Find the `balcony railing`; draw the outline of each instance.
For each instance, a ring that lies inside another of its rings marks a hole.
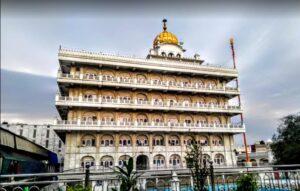
[[[58,94],[56,97],[56,105],[65,105],[85,107],[105,107],[109,108],[140,109],[163,110],[182,110],[186,111],[211,112],[222,112],[241,113],[242,111],[240,106],[223,105],[215,104],[188,103],[180,102],[176,102],[156,101],[154,100],[148,101],[133,99],[135,100],[121,99],[113,99],[93,98],[71,97],[60,96]]]
[[[105,131],[156,131],[161,132],[159,131],[174,132],[227,132],[238,133],[245,132],[245,126],[242,124],[233,124],[227,123],[229,124],[205,123],[184,123],[162,122],[159,123],[155,122],[140,122],[136,121],[132,122],[114,121],[103,121],[99,120],[91,121],[84,121],[80,120],[66,121],[68,120],[56,120],[55,123],[54,130],[60,131],[77,130],[82,131],[86,130],[91,131],[93,130],[98,131],[102,130]]]
[[[136,88],[147,89],[159,89],[166,90],[181,91],[202,92],[224,94],[224,93],[229,94],[238,94],[240,89],[232,87],[227,87],[223,85],[219,85],[205,84],[207,85],[196,83],[192,83],[176,82],[168,81],[146,80],[139,80],[135,78],[126,78],[109,76],[95,75],[84,75],[82,74],[78,75],[74,75],[58,72],[58,81],[70,80],[74,83],[82,83],[99,85],[108,86],[120,86]]]

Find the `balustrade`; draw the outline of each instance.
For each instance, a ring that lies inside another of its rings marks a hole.
[[[197,90],[219,91],[238,91],[238,88],[233,87],[229,87],[222,85],[201,84],[197,83],[192,83],[176,82],[168,81],[146,80],[139,80],[135,78],[126,78],[109,76],[95,75],[82,75],[84,74],[77,75],[67,74],[59,72],[58,74],[58,78],[75,80],[92,81],[100,82],[105,83],[105,82],[109,83],[124,84],[131,86],[132,85],[144,85],[163,88],[171,88]]]
[[[162,110],[163,109],[167,109],[171,108],[178,109],[182,108],[191,109],[199,109],[220,110],[241,110],[241,106],[229,105],[225,104],[225,105],[216,104],[197,103],[176,102],[164,101],[158,101],[154,99],[149,101],[145,100],[131,99],[124,99],[120,98],[114,99],[103,99],[102,97],[96,98],[92,98],[72,97],[56,95],[56,101],[59,102],[70,102],[76,104],[76,103],[80,104],[84,103],[89,104],[97,104],[97,106],[101,106],[100,105],[104,106],[109,105],[116,106],[121,105],[125,106],[142,107],[140,106],[148,107],[146,106],[151,107],[157,106],[154,108],[159,109],[160,106]]]

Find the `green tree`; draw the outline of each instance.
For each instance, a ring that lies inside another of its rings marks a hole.
[[[271,144],[271,148],[273,152],[276,164],[299,164],[300,158],[300,113],[293,115],[289,115],[281,119],[281,123],[278,128],[276,134],[274,134],[272,139],[273,143]]]
[[[237,191],[257,191],[258,189],[258,185],[256,180],[256,176],[252,174],[246,174],[242,175],[242,176],[238,178],[237,183]]]
[[[133,159],[131,156],[128,161],[128,163],[124,163],[124,166],[122,167],[117,166],[115,170],[119,179],[121,182],[120,190],[123,191],[134,191],[139,190],[136,188],[137,180],[140,176],[135,170],[134,172],[133,163]]]
[[[205,188],[205,182],[209,174],[209,170],[207,167],[206,161],[203,156],[202,149],[201,145],[197,144],[197,143],[194,136],[190,136],[192,137],[192,142],[187,148],[185,159],[187,163],[187,167],[191,170],[191,172],[194,182],[194,186],[193,190],[198,191],[204,191],[208,190]]]

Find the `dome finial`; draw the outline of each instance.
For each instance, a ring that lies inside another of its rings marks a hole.
[[[163,30],[166,31],[167,30],[167,26],[166,25],[167,19],[164,19],[162,20],[163,24]]]

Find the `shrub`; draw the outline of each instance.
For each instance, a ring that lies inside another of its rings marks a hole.
[[[246,174],[242,175],[242,176],[238,178],[237,183],[237,191],[257,191],[258,189],[258,185],[256,180],[256,176],[252,174]]]

